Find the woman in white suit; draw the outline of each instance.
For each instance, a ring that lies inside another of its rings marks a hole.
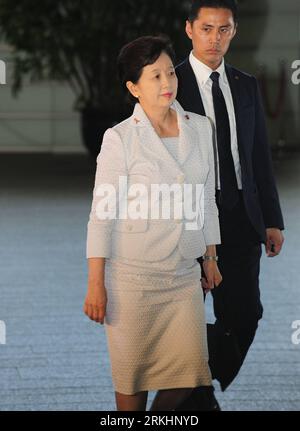
[[[121,50],[118,60],[119,75],[130,96],[136,103],[132,117],[106,131],[97,163],[94,192],[87,233],[88,287],[83,310],[94,321],[105,324],[117,410],[146,410],[148,390],[158,390],[150,410],[172,410],[187,397],[195,387],[211,385],[211,375],[209,369],[201,273],[198,257],[205,256],[204,269],[210,288],[219,285],[222,279],[218,269],[215,245],[220,243],[218,215],[215,199],[215,182],[211,125],[206,117],[184,111],[176,100],[177,82],[173,61],[174,55],[168,39],[149,36],[132,41]]]

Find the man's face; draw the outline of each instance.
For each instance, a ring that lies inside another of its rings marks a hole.
[[[217,69],[220,64],[230,45],[230,43],[236,33],[236,25],[235,25],[232,12],[228,9],[224,8],[212,8],[204,7],[199,10],[197,19],[191,24],[188,20],[186,23],[186,32],[188,36],[192,41],[194,56],[212,69]]]

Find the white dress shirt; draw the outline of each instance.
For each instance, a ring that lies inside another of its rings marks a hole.
[[[237,180],[238,188],[242,190],[241,169],[238,149],[235,114],[232,96],[225,69],[224,58],[221,64],[215,71],[220,74],[219,84],[224,96],[229,117],[231,136],[231,149]],[[196,58],[191,50],[189,58],[190,63],[196,77],[207,118],[208,116],[216,128],[215,117],[212,93],[212,81],[210,78],[211,73],[215,70],[213,70]],[[220,189],[220,181],[218,155],[217,156],[217,176],[216,174],[217,189]],[[216,130],[214,134],[216,137]]]

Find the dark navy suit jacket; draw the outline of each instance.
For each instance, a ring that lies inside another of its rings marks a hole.
[[[262,242],[266,242],[266,228],[274,228],[285,229],[277,190],[273,174],[271,154],[267,136],[264,112],[257,80],[253,77],[226,64],[225,68],[232,94],[236,118],[238,147],[241,167],[243,195],[246,210],[249,218],[260,237]],[[185,110],[199,114],[206,115],[195,75],[188,58],[176,67],[176,72],[178,79],[178,88],[177,99]]]

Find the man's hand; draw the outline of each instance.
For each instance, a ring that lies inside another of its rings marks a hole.
[[[266,231],[267,240],[265,248],[267,256],[269,257],[273,257],[277,256],[280,252],[284,241],[284,238],[282,233],[280,229],[276,228],[267,228]]]

